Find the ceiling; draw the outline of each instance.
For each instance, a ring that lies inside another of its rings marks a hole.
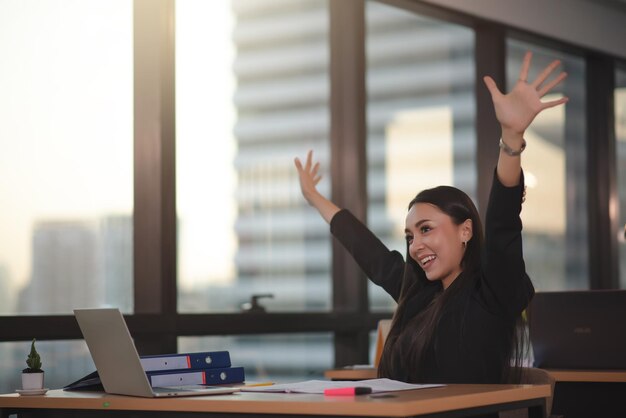
[[[602,4],[608,7],[613,8],[619,10],[623,12],[626,12],[626,0],[587,0],[588,2],[598,4]]]

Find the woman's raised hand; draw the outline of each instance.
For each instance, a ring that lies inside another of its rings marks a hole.
[[[294,161],[298,172],[301,191],[306,200],[312,205],[311,198],[313,198],[318,192],[316,187],[321,179],[321,175],[318,173],[320,165],[318,161],[313,165],[313,150],[308,150],[305,166],[303,166],[299,158],[296,157]]]
[[[559,73],[556,78],[544,84],[547,79],[556,69],[560,65],[560,61],[555,60],[544,69],[532,83],[527,81],[532,56],[532,52],[527,52],[524,57],[523,63],[518,80],[511,92],[507,94],[502,94],[491,77],[485,76],[484,81],[491,95],[494,105],[496,116],[502,127],[503,136],[514,135],[522,135],[537,115],[545,109],[560,105],[568,101],[567,97],[542,103],[541,98],[548,93],[557,85],[566,78],[567,74],[563,72]]]
[[[319,175],[319,162],[313,163],[313,150],[307,152],[307,158],[304,166],[297,156],[294,161],[299,176],[299,180],[302,194],[309,204],[316,208],[325,220],[329,223],[334,215],[341,209],[320,194],[317,189],[317,185],[321,179],[321,175]]]

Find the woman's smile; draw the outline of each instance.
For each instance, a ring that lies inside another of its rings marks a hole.
[[[421,266],[425,271],[429,265],[436,259],[436,256],[434,255],[428,255],[422,258],[421,258],[419,262]]]

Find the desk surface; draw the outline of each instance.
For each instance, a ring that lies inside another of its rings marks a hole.
[[[546,369],[555,379],[558,382],[597,382],[601,383],[620,382],[626,382],[626,370],[584,370]]]
[[[617,382],[626,382],[626,370],[567,370],[545,369],[555,378],[556,382],[600,382],[604,383]],[[324,378],[338,380],[359,380],[372,379],[377,377],[376,368],[340,369],[327,370]]]
[[[428,414],[527,401],[539,405],[551,394],[550,385],[449,385],[444,387],[398,392],[392,392],[393,397],[377,397],[377,395],[350,397],[326,397],[321,395],[273,393],[238,393],[230,395],[200,396],[177,398],[164,398],[154,399],[112,395],[96,392],[67,392],[60,390],[52,390],[43,396],[20,396],[16,394],[0,395],[0,413],[3,408],[7,410],[29,408],[72,410],[121,410],[195,412],[213,413],[317,415],[374,416],[408,416]]]

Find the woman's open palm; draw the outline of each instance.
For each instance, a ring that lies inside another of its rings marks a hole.
[[[307,154],[307,158],[304,167],[299,158],[295,158],[294,162],[298,172],[301,190],[302,194],[309,203],[311,203],[311,197],[317,193],[317,185],[321,179],[321,177],[318,173],[320,167],[319,162],[313,164],[313,153],[311,149]]]
[[[557,77],[543,85],[546,80],[560,64],[560,61],[556,60],[549,64],[532,83],[527,82],[528,74],[532,57],[532,53],[526,52],[519,78],[512,91],[507,94],[502,94],[491,77],[484,77],[484,81],[492,97],[497,118],[501,125],[503,130],[518,134],[523,133],[538,114],[545,109],[560,105],[567,102],[568,98],[564,97],[559,99],[543,103],[540,99],[566,78],[567,74],[561,71]]]

